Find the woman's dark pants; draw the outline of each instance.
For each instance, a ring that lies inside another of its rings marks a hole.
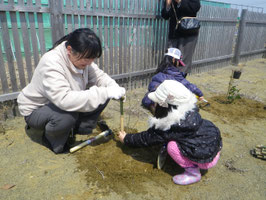
[[[64,147],[71,131],[74,130],[74,134],[90,134],[95,127],[96,127],[97,121],[101,113],[107,105],[109,101],[108,100],[105,104],[101,105],[95,110],[91,112],[84,113],[78,112],[70,112],[64,111],[57,107],[51,103],[41,107],[37,110],[33,111],[31,115],[25,117],[25,120],[28,126],[33,128],[38,129],[44,130],[44,134],[43,137],[48,141],[50,145],[52,150],[56,153],[60,153],[64,151]]]

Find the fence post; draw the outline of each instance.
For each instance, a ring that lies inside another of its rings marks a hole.
[[[52,38],[53,43],[54,43],[60,39],[60,38],[64,36],[64,20],[62,12],[63,5],[62,0],[49,0],[49,2],[51,18],[50,17],[51,22]]]
[[[235,46],[233,59],[232,62],[233,65],[238,65],[239,63],[240,56],[241,52],[241,48],[243,41],[244,35],[244,31],[246,24],[246,17],[247,9],[243,9],[241,13],[240,23],[239,24],[237,37]]]

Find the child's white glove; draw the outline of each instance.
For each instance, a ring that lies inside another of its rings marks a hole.
[[[125,96],[126,91],[124,87],[116,86],[109,86],[111,87],[107,87],[107,90],[108,96],[110,99],[114,99],[118,100],[122,97]]]

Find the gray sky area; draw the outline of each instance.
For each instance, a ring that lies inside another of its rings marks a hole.
[[[213,1],[220,2],[235,4],[242,5],[252,6],[261,7],[263,8],[263,12],[266,13],[266,0],[215,0]]]

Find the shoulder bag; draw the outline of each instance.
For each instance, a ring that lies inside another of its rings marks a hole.
[[[173,3],[171,4],[175,15],[176,20],[176,24],[175,31],[176,33],[180,33],[188,35],[193,35],[198,33],[200,28],[200,21],[195,17],[183,17],[180,19],[177,18],[177,16],[175,8],[173,4]]]

